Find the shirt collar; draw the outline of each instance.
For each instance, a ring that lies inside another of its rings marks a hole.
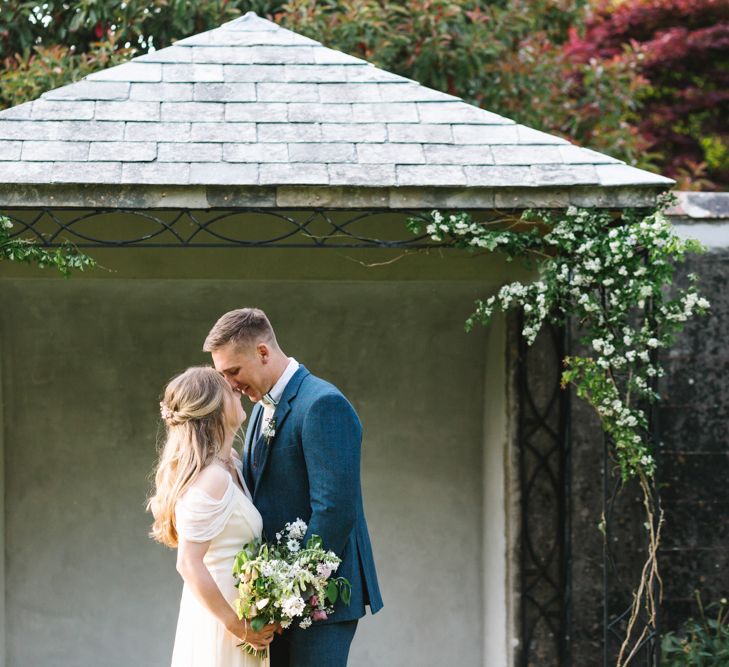
[[[293,357],[289,357],[289,362],[283,373],[268,393],[276,402],[279,402],[288,383],[298,369],[300,365]]]

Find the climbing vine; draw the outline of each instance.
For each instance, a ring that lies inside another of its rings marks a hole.
[[[617,212],[596,208],[568,208],[564,210],[526,210],[518,217],[482,222],[465,212],[443,213],[435,209],[425,218],[408,218],[407,225],[414,234],[426,234],[437,244],[476,251],[492,251],[504,254],[509,262],[519,258],[527,261],[535,271],[535,279],[530,283],[511,282],[477,303],[465,329],[488,324],[495,312],[521,308],[524,314],[523,337],[532,345],[544,322],[577,327],[583,351],[563,359],[562,387],[570,386],[594,408],[609,439],[623,482],[636,478],[642,490],[648,536],[646,561],[633,597],[633,604],[617,666],[627,665],[650,629],[656,626],[656,599],[660,599],[661,583],[657,560],[663,519],[652,484],[656,463],[648,423],[648,407],[660,398],[656,390],[657,380],[665,373],[659,361],[659,350],[668,348],[689,318],[706,313],[710,303],[698,292],[696,275],[691,274],[688,288],[673,285],[674,266],[689,254],[703,250],[698,242],[677,237],[664,212],[674,199],[665,194],[652,209],[628,209]],[[648,621],[641,633],[635,628],[642,609]]]
[[[84,254],[72,245],[68,244],[50,251],[28,239],[20,239],[10,236],[14,225],[8,217],[0,215],[0,260],[5,260],[37,265],[39,268],[54,267],[65,277],[69,277],[73,270],[83,271],[87,269],[96,267],[96,260]]]

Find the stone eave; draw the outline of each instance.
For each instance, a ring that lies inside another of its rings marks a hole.
[[[651,205],[658,194],[667,190],[667,186],[640,185],[630,186],[583,186],[470,188],[456,187],[370,187],[303,185],[255,186],[180,185],[13,184],[0,186],[0,206],[9,209],[31,208],[146,209],[196,209],[285,208],[372,209],[490,209],[495,208],[524,209],[532,207],[560,208],[570,206],[622,208]]]

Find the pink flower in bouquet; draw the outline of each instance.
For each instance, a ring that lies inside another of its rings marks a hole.
[[[333,570],[328,564],[320,563],[317,567],[317,573],[325,578],[329,578]]]
[[[315,621],[323,621],[328,619],[327,615],[325,611],[321,610],[315,610],[312,614],[312,619]]]
[[[312,607],[318,607],[319,603],[318,598],[316,595],[312,595],[310,599],[309,600],[309,605],[310,603]]]

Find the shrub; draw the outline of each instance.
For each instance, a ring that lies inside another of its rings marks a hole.
[[[696,592],[700,616],[698,620],[692,618],[687,621],[681,634],[670,632],[664,635],[662,641],[662,667],[716,667],[729,664],[729,610],[726,599],[708,606],[705,610],[700,595]]]

